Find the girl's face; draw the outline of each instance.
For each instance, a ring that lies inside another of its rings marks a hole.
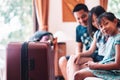
[[[111,21],[106,18],[103,17],[100,25],[99,24],[99,28],[103,34],[108,35],[115,35],[117,31],[117,26],[116,28],[117,24],[117,20],[115,18],[114,21]]]
[[[92,16],[92,24],[94,27],[98,29],[97,21],[97,17],[94,13]]]

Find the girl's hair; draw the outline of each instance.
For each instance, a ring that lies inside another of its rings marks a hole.
[[[115,18],[116,19],[118,20],[117,27],[120,27],[120,20],[116,18],[116,17],[113,13],[109,12],[105,12],[99,16],[97,22],[99,25],[101,24],[103,20],[101,19],[105,18],[108,19],[108,20],[113,22]]]
[[[97,17],[106,11],[105,10],[104,8],[100,6],[95,6],[97,7],[93,7],[88,14],[88,26],[87,30],[88,28],[88,32],[91,36],[92,34],[92,33],[96,31],[97,30],[99,30],[93,26],[92,23],[92,18],[93,14],[97,16]]]
[[[76,5],[73,10],[73,13],[78,11],[83,10],[86,12],[88,12],[89,11],[87,6],[84,4],[80,3]]]

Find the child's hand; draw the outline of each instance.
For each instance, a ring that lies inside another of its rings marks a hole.
[[[92,61],[89,61],[85,64],[91,69],[97,69],[97,64],[99,64]]]

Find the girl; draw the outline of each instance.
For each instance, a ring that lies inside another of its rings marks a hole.
[[[89,69],[84,69],[77,72],[76,73],[74,77],[75,80],[82,80],[86,77],[90,76],[93,77],[91,76],[96,76],[101,78],[105,80],[120,80],[120,61],[119,63],[120,59],[120,33],[119,29],[120,25],[120,21],[114,16],[115,15],[109,12],[106,12],[104,13],[98,17],[98,23],[100,31],[106,35],[109,36],[109,37],[106,44],[105,53],[104,51],[105,56],[102,61],[98,63],[91,61],[90,60],[87,64]]]
[[[95,33],[93,38],[93,42],[90,49],[88,50],[90,54],[90,50],[93,51],[95,51],[96,48],[98,48],[98,55],[100,55],[95,57],[97,61],[101,61],[103,59],[104,55],[105,54],[101,54],[104,52],[105,44],[107,40],[108,37],[103,35],[100,31],[98,26],[97,23],[97,17],[103,13],[105,12],[104,8],[100,6],[95,6],[97,7],[93,7],[89,13],[88,24],[89,25],[88,28],[89,35],[90,33],[92,37],[92,32],[94,29],[94,27],[98,29]],[[92,51],[91,53],[93,53]]]

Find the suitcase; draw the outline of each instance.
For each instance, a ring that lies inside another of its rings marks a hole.
[[[7,49],[7,67],[6,65],[7,71],[7,80],[55,80],[54,73],[54,54],[52,50],[50,45],[48,43],[42,42],[31,42],[27,43],[29,42],[22,43],[16,42],[12,42],[8,44]]]

